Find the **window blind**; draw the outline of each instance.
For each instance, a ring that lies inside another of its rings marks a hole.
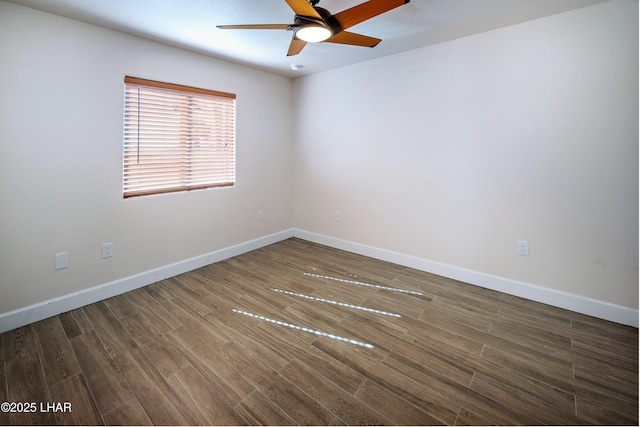
[[[123,193],[125,198],[144,195],[235,185],[235,95],[227,93],[153,81],[126,76],[125,80]]]

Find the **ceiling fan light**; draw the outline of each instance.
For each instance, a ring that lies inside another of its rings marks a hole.
[[[303,41],[310,43],[316,43],[324,41],[330,38],[334,34],[331,30],[325,27],[317,25],[307,25],[309,26],[304,26],[298,29],[295,34],[297,38]]]

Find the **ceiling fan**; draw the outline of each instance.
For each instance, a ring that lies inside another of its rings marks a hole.
[[[287,56],[298,55],[308,43],[325,42],[370,47],[374,47],[382,40],[380,39],[346,31],[347,28],[386,12],[409,2],[411,0],[370,0],[338,13],[334,15],[325,9],[318,6],[319,0],[284,0],[295,13],[293,24],[259,24],[237,25],[217,25],[221,29],[256,29],[285,30],[294,31]]]

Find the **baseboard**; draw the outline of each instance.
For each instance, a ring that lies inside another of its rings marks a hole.
[[[516,296],[595,317],[638,328],[639,318],[638,310],[633,309],[540,286],[504,278],[466,269],[392,251],[335,238],[298,229],[293,229],[294,237],[358,254],[427,272]]]
[[[0,333],[20,327],[90,304],[133,290],[156,282],[180,274],[251,251],[289,238],[293,237],[293,230],[289,229],[218,250],[151,270],[103,284],[70,294],[8,312],[0,314]]]
[[[297,229],[289,229],[164,266],[29,306],[0,314],[0,333],[17,328],[154,283],[161,280],[217,262],[293,237],[409,267],[472,284],[591,316],[638,328],[638,310],[534,285],[432,261],[396,252]]]

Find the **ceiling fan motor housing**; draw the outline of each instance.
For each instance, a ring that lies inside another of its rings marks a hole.
[[[342,27],[336,18],[327,10],[321,7],[313,7],[320,15],[323,19],[325,23],[329,26],[332,31],[334,35],[342,31]]]
[[[342,27],[336,18],[327,10],[323,8],[319,7],[313,7],[323,19],[318,19],[318,18],[300,15],[296,15],[294,19],[294,24],[290,27],[293,29],[297,29],[301,28],[310,24],[321,26],[326,28],[330,30],[333,36],[342,31]]]

